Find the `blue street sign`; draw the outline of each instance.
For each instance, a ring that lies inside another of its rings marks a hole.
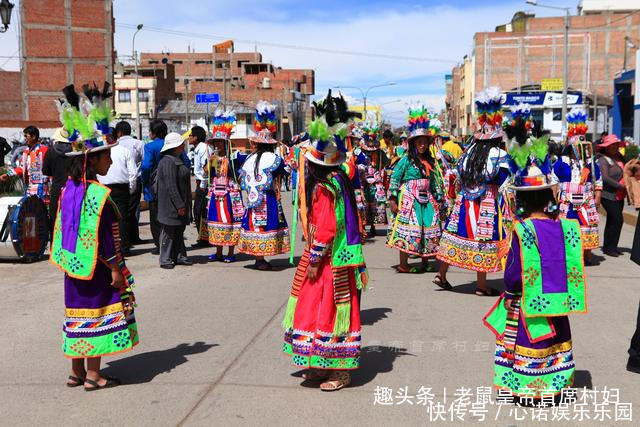
[[[195,95],[195,101],[197,104],[204,103],[218,103],[220,98],[219,94],[215,93],[201,93]]]

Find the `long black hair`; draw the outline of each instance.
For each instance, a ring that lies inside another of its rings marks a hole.
[[[502,138],[496,138],[491,140],[481,141],[476,140],[464,155],[465,159],[464,167],[460,175],[461,184],[465,188],[475,188],[484,183],[486,176],[487,159],[492,148],[501,148]]]
[[[350,201],[352,209],[356,209],[355,191],[352,183],[344,170],[339,166],[322,166],[308,161],[306,171],[308,175],[305,177],[305,181],[306,202],[308,211],[307,215],[311,215],[314,194],[318,185],[324,185],[334,190],[335,194],[340,194],[340,189],[335,186],[331,179],[331,174],[336,174],[337,179],[343,186],[345,192]]]
[[[258,176],[259,170],[259,166],[261,158],[263,153],[268,152],[274,153],[276,144],[270,144],[258,143],[257,146],[255,154],[257,154],[257,156],[254,167],[254,175]]]
[[[86,155],[86,171],[85,168],[85,155],[80,155],[72,157],[68,167],[68,176],[76,182],[82,181],[83,177],[87,180],[97,180],[97,175],[93,168],[92,168],[90,160],[96,158],[96,159],[105,154],[109,155],[109,150],[101,150],[103,151],[94,152]]]
[[[558,215],[559,211],[558,209],[548,210],[549,205],[556,205],[556,200],[554,194],[551,188],[546,188],[548,189],[529,191],[516,191],[516,204],[519,214],[522,218],[527,218],[536,212],[543,212],[553,219],[555,219]]]
[[[433,170],[435,166],[435,161],[431,153],[430,147],[433,142],[433,137],[429,137],[429,142],[426,150],[422,159],[417,147],[416,141],[419,137],[409,143],[408,156],[409,160],[420,170],[422,175],[425,179],[428,175],[423,163],[422,164],[422,160],[426,160]]]

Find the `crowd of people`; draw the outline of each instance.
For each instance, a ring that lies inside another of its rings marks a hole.
[[[522,104],[506,112],[499,89],[489,87],[476,98],[477,131],[466,147],[453,139],[434,115],[421,105],[411,106],[405,132],[398,136],[368,120],[358,122],[342,97],[331,95],[315,103],[315,117],[304,134],[296,135],[288,145],[276,139],[277,119],[274,106],[263,101],[257,104],[250,150],[238,150],[230,143],[237,119],[233,111],[216,110],[210,134],[197,125],[184,135],[170,131],[159,119],[150,123],[150,142],[145,144],[131,136],[131,127],[125,120],[110,128],[109,85],[103,87],[85,86],[79,95],[73,86],[66,87],[60,105],[62,127],[55,132],[55,145],[49,148],[38,145],[38,130],[30,126],[24,130],[27,145],[20,165],[0,177],[3,181],[14,175],[25,179],[28,194],[38,196],[49,204],[52,227],[51,261],[65,273],[64,354],[73,360],[67,385],[91,391],[118,385],[120,380],[100,375],[100,357],[132,349],[139,341],[134,313],[133,277],[125,263],[132,247],[140,242],[139,221],[141,197],[148,203],[151,233],[161,269],[191,265],[185,245],[185,228],[193,223],[199,232],[194,247],[211,247],[210,262],[234,263],[238,252],[253,256],[255,270],[273,270],[269,257],[289,252],[299,221],[305,246],[294,276],[284,318],[284,351],[309,381],[318,381],[322,391],[335,391],[350,385],[350,372],[359,367],[361,338],[360,298],[369,278],[362,249],[384,227],[387,246],[399,252],[398,274],[433,273],[433,284],[448,291],[453,288],[447,277],[450,265],[477,272],[475,295],[499,297],[483,320],[496,337],[494,385],[515,395],[539,398],[545,393],[559,394],[572,384],[575,367],[568,315],[586,312],[586,266],[595,264],[591,251],[600,247],[598,206],[607,211],[602,253],[617,258],[625,199],[640,209],[640,160],[623,161],[624,142],[614,135],[605,135],[596,146],[587,140],[586,112],[572,109],[566,142],[552,143],[549,133],[531,119],[530,107]],[[640,373],[640,334],[637,330],[632,340],[628,369]],[[290,231],[281,200],[282,187],[293,189],[293,224]],[[505,291],[501,293],[487,285],[487,273],[504,272]],[[640,230],[637,226],[631,259],[640,264]],[[192,201],[191,165],[196,184]],[[191,161],[186,154],[188,144],[194,146]],[[410,258],[421,260],[419,266],[410,265]]]

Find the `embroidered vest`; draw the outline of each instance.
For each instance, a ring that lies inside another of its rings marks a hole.
[[[331,181],[335,188],[341,189],[337,194],[333,188],[327,187],[334,195],[335,201],[334,205],[336,220],[336,234],[333,241],[332,252],[332,264],[334,268],[355,267],[361,266],[365,264],[362,252],[362,246],[360,238],[358,217],[356,213],[353,218],[347,219],[347,213],[345,203],[346,196],[344,193],[343,187],[335,177],[331,177]],[[352,212],[356,212],[356,207],[352,206]]]
[[[98,232],[102,211],[110,193],[110,189],[97,183],[89,183],[82,201],[79,220],[75,242],[63,243],[62,223],[63,209],[59,209],[55,224],[51,253],[51,262],[61,268],[65,273],[71,277],[84,280],[90,280],[93,276],[98,256]]]
[[[515,229],[520,241],[522,269],[522,301],[521,308],[525,317],[548,317],[566,315],[572,313],[583,313],[587,311],[586,304],[586,289],[583,265],[583,251],[580,227],[578,221],[563,219],[561,221],[563,234],[567,284],[564,292],[545,292],[543,288],[543,277],[545,273],[542,264],[535,227],[531,220],[515,223]]]

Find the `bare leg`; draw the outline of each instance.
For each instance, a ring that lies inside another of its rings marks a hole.
[[[81,380],[85,379],[87,375],[84,364],[84,359],[80,358],[81,359],[72,359],[71,373],[70,375],[75,377]],[[68,383],[73,385],[76,382],[69,380]]]
[[[592,251],[590,250],[584,250],[584,258],[587,262],[591,261]]]
[[[487,274],[483,272],[478,272],[477,275],[477,288],[484,291],[488,291],[487,284]]]
[[[223,255],[223,246],[216,246],[216,251],[217,251],[216,255],[218,259],[222,259]]]
[[[409,270],[408,259],[408,254],[404,252],[400,251],[399,254],[400,263],[399,261],[399,267],[404,270],[407,271]]]
[[[440,261],[439,270],[438,274],[440,278],[443,282],[447,282],[446,276],[450,265],[443,261]]]
[[[101,357],[97,357],[93,358],[86,358],[87,367],[86,378],[94,381],[101,386],[105,385],[107,380],[100,375],[100,371]]]
[[[234,256],[235,246],[229,246],[228,252],[228,256],[230,257]]]

